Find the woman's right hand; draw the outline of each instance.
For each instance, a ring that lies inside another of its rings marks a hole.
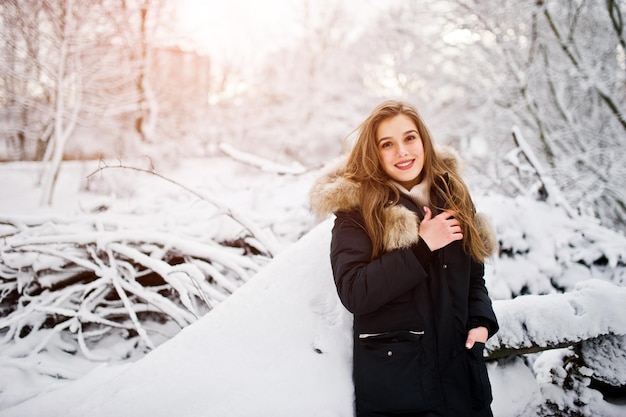
[[[454,217],[456,213],[451,210],[447,210],[432,218],[432,211],[428,207],[424,207],[425,214],[419,226],[419,235],[425,242],[431,251],[442,248],[455,241],[463,239],[462,229],[459,221]]]

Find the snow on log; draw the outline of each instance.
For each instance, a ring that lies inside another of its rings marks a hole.
[[[592,279],[578,283],[573,291],[561,294],[535,295],[520,296],[512,300],[494,301],[494,308],[500,324],[500,331],[487,342],[488,358],[493,359],[513,355],[537,352],[544,350],[569,346],[579,342],[607,335],[626,335],[626,322],[623,318],[626,311],[626,288],[617,286],[605,281]]]

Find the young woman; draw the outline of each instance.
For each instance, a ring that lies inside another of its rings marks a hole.
[[[311,193],[311,207],[320,214],[335,214],[330,257],[338,294],[345,307],[353,314],[354,346],[353,372],[357,416],[491,416],[491,388],[482,354],[486,340],[499,329],[484,282],[484,261],[496,248],[495,239],[487,222],[477,213],[466,186],[459,175],[456,155],[448,149],[435,149],[426,126],[414,108],[406,103],[389,101],[378,106],[361,125],[357,141],[347,160],[325,173],[315,184]]]

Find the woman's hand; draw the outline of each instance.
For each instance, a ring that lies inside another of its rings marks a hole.
[[[465,346],[468,350],[472,348],[476,342],[486,343],[488,336],[488,330],[485,326],[481,326],[469,330]]]
[[[424,206],[425,214],[420,224],[418,233],[428,246],[431,252],[446,246],[454,241],[463,239],[462,229],[459,221],[454,217],[456,213],[451,210],[446,210],[433,218],[431,210]]]

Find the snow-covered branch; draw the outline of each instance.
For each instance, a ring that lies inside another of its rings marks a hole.
[[[162,334],[158,328],[171,323],[179,329],[193,322],[226,298],[260,269],[269,257],[251,253],[249,248],[232,246],[234,242],[246,242],[235,227],[235,236],[223,238],[200,232],[201,227],[179,223],[198,221],[196,217],[180,218],[166,230],[147,229],[135,218],[102,218],[90,215],[73,219],[2,218],[2,240],[0,244],[0,330],[3,343],[22,339],[44,330],[50,330],[34,344],[26,343],[27,354],[37,354],[62,333],[75,333],[76,350],[80,349],[87,358],[98,357],[89,350],[106,332],[126,332],[127,339],[138,336],[149,350],[159,344],[153,338]],[[256,253],[264,253],[261,247]]]
[[[160,174],[153,170],[149,170],[137,167],[125,166],[120,163],[120,165],[103,165],[87,177],[89,178],[106,169],[120,169],[145,173],[155,176],[178,187],[203,200],[215,206],[218,210],[218,214],[222,213],[230,217],[250,232],[264,247],[270,256],[276,255],[279,250],[275,243],[275,239],[259,228],[256,224],[233,208],[228,207],[217,199],[194,190],[180,183]]]
[[[573,291],[561,294],[535,295],[520,296],[512,300],[495,301],[494,306],[500,325],[500,330],[487,344],[488,357],[492,359],[513,355],[517,355],[570,346],[580,342],[608,335],[626,335],[626,322],[623,318],[626,301],[626,288],[617,286],[608,282],[599,280],[590,280],[579,283]]]
[[[227,143],[221,143],[218,148],[231,158],[239,162],[253,166],[267,172],[271,172],[281,174],[285,174],[298,175],[307,172],[307,168],[296,162],[294,162],[290,165],[279,164],[249,153],[244,152],[239,150]]]

